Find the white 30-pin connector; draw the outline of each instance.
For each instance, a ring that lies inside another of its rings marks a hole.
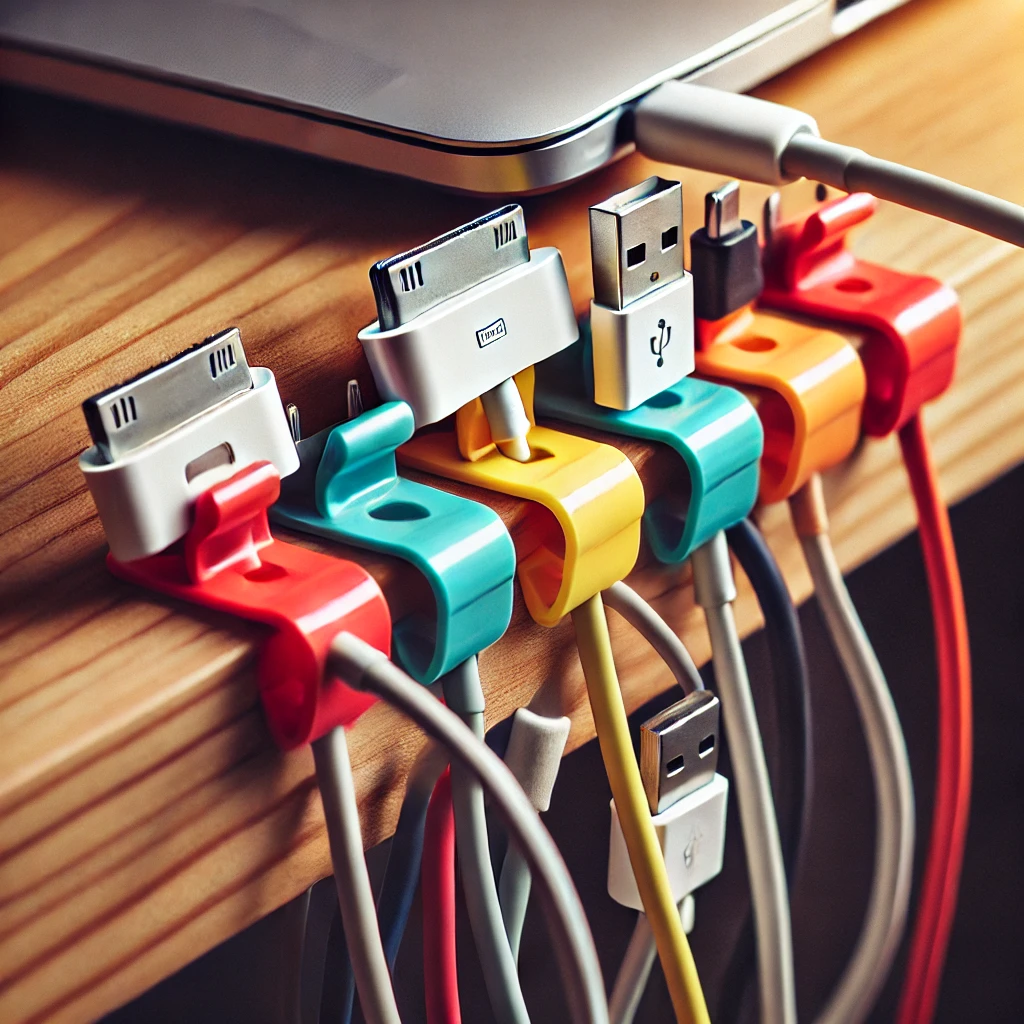
[[[379,320],[358,333],[381,395],[404,401],[412,407],[417,427],[439,421],[481,396],[494,441],[503,453],[521,462],[530,456],[526,435],[531,427],[512,376],[576,342],[579,333],[561,255],[554,247],[530,251],[521,207],[512,204],[407,252],[380,262],[371,269]]]
[[[272,371],[261,367],[248,368],[237,329],[232,328],[126,383],[88,399],[84,406],[95,445],[80,456],[79,464],[98,510],[112,554],[122,563],[158,553],[183,536],[191,524],[191,510],[198,494],[253,462],[269,460],[283,478],[298,469],[299,461]],[[222,381],[230,376],[235,382],[225,391]]]
[[[655,177],[614,196],[589,210],[595,297],[590,307],[593,354],[594,400],[599,405],[620,410],[631,410],[680,380],[694,370],[693,279],[683,270],[682,204],[680,183]]]

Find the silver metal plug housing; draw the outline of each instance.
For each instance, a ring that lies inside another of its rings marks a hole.
[[[618,311],[683,276],[682,194],[680,183],[653,176],[640,184],[621,192],[590,208],[591,249],[595,302]]]
[[[123,383],[107,389],[85,400],[82,407],[92,440],[105,460],[112,463],[227,400],[251,389],[253,381],[238,329],[233,327],[215,334],[189,349]]]
[[[717,769],[720,704],[718,698],[708,690],[701,690],[690,694],[644,723],[640,731],[640,770],[652,815],[659,814],[690,793],[711,782]]]

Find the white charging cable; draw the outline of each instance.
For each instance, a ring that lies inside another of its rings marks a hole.
[[[782,184],[806,177],[849,192],[866,191],[878,197],[970,228],[1024,248],[1024,207],[901,165],[873,157],[860,150],[821,139],[815,120],[804,112],[749,96],[671,80],[655,89],[636,104],[634,133],[637,147],[647,157],[673,164],[769,184]]]

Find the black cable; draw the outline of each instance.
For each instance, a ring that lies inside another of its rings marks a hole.
[[[775,705],[778,721],[778,755],[774,760],[777,767],[772,783],[787,882],[792,889],[801,854],[811,803],[812,775],[812,738],[808,668],[799,619],[779,567],[759,530],[748,518],[727,531],[728,542],[752,585],[764,617],[776,696]],[[724,976],[722,1001],[716,1018],[724,1024],[739,1022],[755,979],[756,949],[752,917],[749,908]]]

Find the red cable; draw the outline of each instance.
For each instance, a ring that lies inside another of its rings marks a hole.
[[[897,1017],[898,1024],[928,1024],[934,1016],[955,911],[969,815],[972,747],[971,678],[967,624],[960,577],[947,509],[939,493],[936,473],[919,413],[898,432],[902,453],[917,508],[921,543],[930,590],[938,665],[938,744],[935,807],[918,912],[912,936],[907,971]]]
[[[458,989],[455,920],[455,836],[450,774],[446,769],[436,784],[428,806],[421,872],[423,925],[424,980],[427,1024],[462,1024]]]

